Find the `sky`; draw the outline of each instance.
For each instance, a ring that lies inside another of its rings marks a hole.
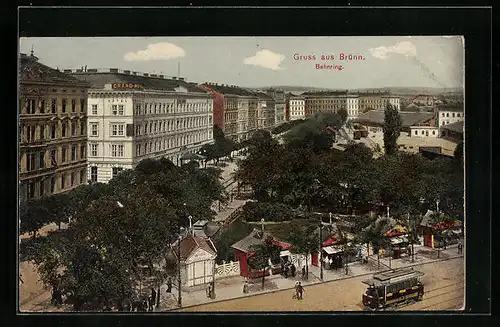
[[[345,37],[93,37],[20,38],[20,52],[29,54],[32,48],[42,64],[61,69],[80,68],[85,65],[89,68],[115,68],[140,72],[177,76],[180,62],[180,76],[191,82],[211,82],[249,87],[258,87],[282,85],[340,89],[395,87],[463,87],[464,61],[463,38],[459,36],[351,36]],[[350,53],[352,60],[347,60]],[[341,55],[346,57],[343,61]]]

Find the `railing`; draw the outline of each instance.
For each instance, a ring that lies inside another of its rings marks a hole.
[[[216,278],[221,278],[235,276],[239,276],[240,274],[240,268],[239,263],[238,261],[232,262],[234,261],[227,262],[227,264],[224,260],[221,265],[215,264],[215,272]]]

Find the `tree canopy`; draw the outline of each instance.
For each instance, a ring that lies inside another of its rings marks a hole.
[[[392,155],[398,151],[397,140],[400,135],[402,124],[401,118],[397,109],[389,103],[387,103],[384,113],[385,113],[384,119],[383,132],[383,136],[385,152],[388,155]]]
[[[219,180],[220,170],[212,168],[200,169],[190,166],[177,167],[165,159],[156,160],[148,159],[140,162],[134,170],[126,170],[119,174],[107,184],[93,184],[82,186],[67,193],[35,200],[23,207],[21,222],[24,230],[33,230],[42,226],[38,221],[62,219],[52,216],[71,217],[72,221],[68,229],[60,231],[60,238],[45,238],[36,243],[34,258],[43,282],[55,289],[72,294],[72,300],[76,310],[87,308],[99,309],[114,302],[119,308],[123,300],[139,296],[137,286],[146,275],[155,277],[158,283],[172,270],[172,262],[166,259],[169,246],[179,232],[179,228],[188,225],[188,214],[196,219],[211,220],[215,214],[210,207],[215,200],[226,201],[227,197]],[[148,268],[145,276],[143,266]]]

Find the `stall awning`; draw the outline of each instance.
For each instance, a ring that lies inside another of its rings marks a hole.
[[[390,240],[390,241],[392,245],[396,245],[408,242],[408,239],[406,237],[402,236],[398,236],[396,237],[392,237]]]
[[[291,256],[291,255],[290,251],[286,250],[287,251],[281,251],[280,254],[281,257],[290,256]]]
[[[328,254],[333,254],[337,253],[342,252],[342,249],[338,247],[334,246],[326,246],[328,247],[323,247],[323,250]]]

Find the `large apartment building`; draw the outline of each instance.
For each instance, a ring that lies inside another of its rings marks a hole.
[[[352,93],[358,95],[359,106],[359,110],[363,112],[370,110],[384,110],[388,102],[400,111],[400,99],[398,96],[394,95],[387,91],[366,91],[364,92],[360,92]]]
[[[31,53],[32,55],[20,54],[19,91],[19,164],[20,196],[21,200],[25,200],[68,191],[87,182],[86,166],[87,162],[87,94],[88,84],[43,64]]]
[[[275,120],[274,122],[276,126],[281,124],[285,122],[286,120],[286,111],[287,99],[286,94],[284,91],[275,89],[268,89],[265,93],[269,96],[273,98],[275,102]]]
[[[213,111],[214,123],[220,127],[228,138],[238,142],[248,139],[257,128],[258,102],[258,97],[252,92],[234,85],[229,85],[213,83],[203,83],[198,86],[212,94],[214,101]]]
[[[342,108],[346,110],[348,114],[348,119],[353,119],[357,117],[359,113],[359,98],[357,94],[352,94],[344,90],[338,91],[307,92],[302,94],[305,100],[304,111],[306,118],[320,112],[327,112],[336,113]]]
[[[73,76],[92,85],[88,92],[88,179],[93,182],[107,182],[124,169],[133,169],[141,160],[149,158],[155,159],[166,158],[177,164],[182,164],[181,159],[185,154],[197,152],[203,145],[212,141],[213,126],[212,115],[213,98],[210,94],[181,78],[168,78],[162,75],[142,73],[111,68],[102,70],[90,69],[66,70]]]

